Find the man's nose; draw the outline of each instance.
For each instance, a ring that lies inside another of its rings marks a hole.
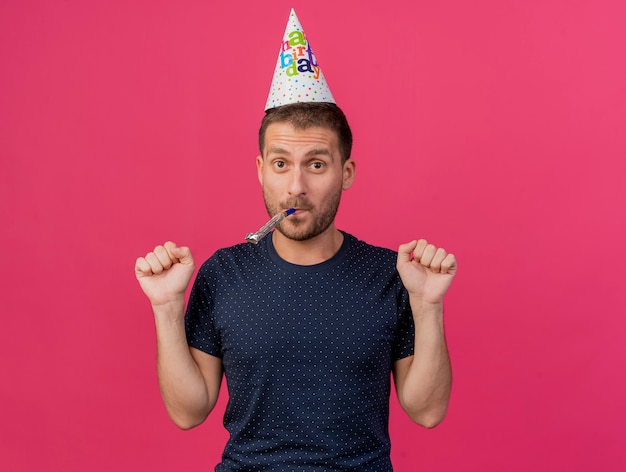
[[[305,181],[305,176],[300,168],[296,168],[290,173],[290,177],[288,191],[290,195],[301,195],[305,193],[306,186]]]

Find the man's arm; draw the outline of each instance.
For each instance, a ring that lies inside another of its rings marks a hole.
[[[189,249],[185,247],[177,247],[173,242],[167,242],[163,246],[159,246],[145,256],[138,258],[135,267],[136,276],[144,292],[151,302],[155,319],[157,343],[157,367],[160,389],[168,413],[173,422],[182,429],[189,429],[198,425],[204,421],[215,405],[221,384],[222,374],[221,359],[204,353],[188,346],[185,331],[184,321],[185,291],[194,272],[194,262]]]
[[[402,407],[414,422],[429,428],[434,427],[442,421],[446,414],[451,388],[451,368],[445,339],[443,321],[443,298],[448,289],[457,270],[456,258],[444,250],[421,240],[401,245],[398,252],[398,271],[408,292],[415,326],[415,338],[414,355],[397,361],[394,365],[393,374],[399,401]]]

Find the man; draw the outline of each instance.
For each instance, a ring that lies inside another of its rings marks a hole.
[[[174,423],[185,430],[201,424],[215,406],[224,373],[230,395],[224,422],[231,436],[216,471],[257,470],[288,471],[352,470],[381,472],[391,470],[388,414],[391,371],[400,404],[415,423],[434,428],[444,418],[450,393],[451,374],[443,326],[443,299],[457,270],[454,256],[422,240],[401,244],[397,253],[363,243],[334,225],[342,191],[349,189],[355,178],[356,162],[350,157],[352,136],[343,112],[333,103],[295,103],[280,104],[268,110],[259,133],[260,154],[255,162],[269,216],[292,207],[296,211],[257,245],[245,243],[217,251],[199,270],[185,315],[184,294],[195,269],[190,249],[168,242],[136,261],[135,275],[153,307],[157,331],[159,384],[167,410]]]

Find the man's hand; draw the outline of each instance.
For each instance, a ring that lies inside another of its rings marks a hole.
[[[190,250],[186,247],[178,247],[172,242],[167,242],[162,246],[158,246],[144,257],[137,258],[135,269],[135,273],[142,289],[154,307],[174,302],[184,302],[184,294],[193,274],[195,267]]]
[[[453,254],[449,254],[442,248],[438,248],[422,239],[401,245],[398,250],[397,269],[404,285],[413,301],[431,304],[442,304],[444,296],[448,289],[457,270],[457,263]]]

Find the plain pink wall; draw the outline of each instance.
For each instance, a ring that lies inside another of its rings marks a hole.
[[[626,423],[624,245],[626,237],[626,79],[624,2],[593,0],[464,1],[428,2],[299,1],[241,2],[117,0],[108,2],[3,0],[0,4],[0,257],[2,309],[0,341],[0,469],[5,471],[212,470],[226,439],[219,411],[195,431],[179,432],[167,418],[156,386],[154,329],[149,307],[133,277],[134,259],[168,238],[191,246],[199,262],[218,248],[236,243],[266,219],[255,171],[256,133],[289,9],[294,5],[335,96],[353,124],[358,175],[354,188],[345,194],[339,216],[340,227],[369,242],[393,248],[410,238],[425,237],[457,254],[461,269],[448,297],[445,321],[454,370],[454,390],[447,420],[433,431],[411,425],[392,398],[393,458],[397,471],[617,471],[626,468],[624,445]]]

